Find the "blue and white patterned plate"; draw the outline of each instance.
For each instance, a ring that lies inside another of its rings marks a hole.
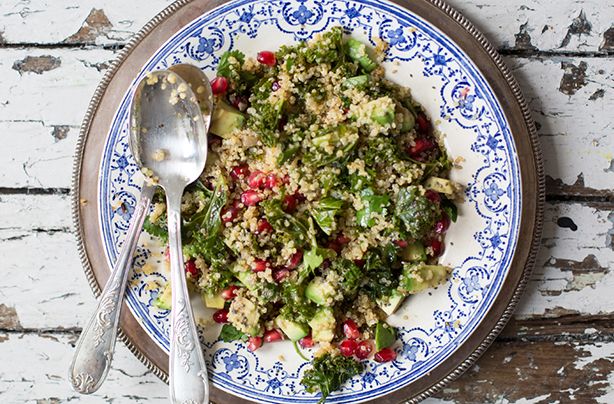
[[[441,260],[453,268],[450,284],[408,299],[402,309],[390,321],[400,328],[397,359],[391,363],[368,362],[365,373],[354,378],[328,398],[331,403],[355,403],[380,397],[426,375],[449,357],[476,329],[497,297],[508,272],[519,234],[519,219],[522,206],[518,156],[506,117],[490,86],[475,65],[455,43],[432,25],[409,11],[386,1],[312,0],[243,0],[225,4],[190,22],[159,48],[134,80],[133,85],[148,72],[179,63],[194,63],[212,78],[222,52],[236,48],[253,57],[260,50],[274,50],[281,45],[309,39],[315,34],[340,24],[353,36],[372,45],[378,37],[390,44],[385,61],[387,76],[398,83],[410,87],[416,100],[424,106],[440,131],[446,135],[446,144],[453,158],[459,158],[461,167],[453,168],[452,178],[466,187],[465,200],[461,205],[459,219],[451,228],[446,238],[446,251]],[[215,341],[220,328],[208,325],[202,335],[212,382],[220,389],[260,403],[314,403],[319,397],[306,392],[300,381],[306,365],[289,342],[269,344],[254,353],[248,352],[243,342],[225,343]],[[142,178],[128,149],[127,120],[131,94],[128,90],[118,108],[104,148],[99,186],[100,228],[109,266],[114,262],[124,239],[130,217],[139,195]],[[166,281],[169,272],[162,262],[162,247],[145,236],[136,261],[137,269],[131,281],[127,301],[131,311],[154,341],[166,352],[169,348],[169,312],[152,307],[152,303]],[[197,299],[199,317],[210,317]]]

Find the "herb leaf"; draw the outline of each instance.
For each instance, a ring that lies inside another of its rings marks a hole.
[[[358,224],[363,227],[372,227],[375,223],[375,218],[376,214],[383,214],[389,203],[389,197],[385,195],[378,195],[374,194],[373,190],[369,188],[362,191],[362,200],[365,206],[362,210],[357,211],[356,216]]]
[[[240,331],[230,324],[224,324],[221,330],[219,337],[222,341],[227,342],[231,342],[237,340],[242,340],[246,339],[247,335]]]
[[[362,364],[351,358],[338,355],[325,354],[314,360],[312,368],[306,371],[301,382],[306,388],[307,392],[312,392],[320,391],[322,395],[319,403],[323,403],[330,393],[340,388],[342,384],[354,376],[360,374],[364,368]]]
[[[316,222],[323,231],[329,236],[336,228],[335,216],[343,206],[343,201],[332,197],[327,197],[319,200],[317,204],[314,208],[311,213]]]

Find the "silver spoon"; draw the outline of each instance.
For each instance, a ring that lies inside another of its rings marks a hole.
[[[130,132],[134,156],[138,165],[163,187],[166,193],[172,294],[171,329],[171,347],[169,360],[170,396],[172,403],[209,403],[209,393],[207,371],[194,320],[186,283],[181,243],[181,216],[180,212],[182,195],[186,186],[197,179],[204,169],[208,153],[207,134],[211,115],[203,115],[195,94],[187,82],[177,74],[169,71],[157,71],[140,82],[136,90],[131,109],[131,126],[142,129]],[[208,95],[208,111],[213,111],[211,90],[207,80],[203,90],[195,91]]]

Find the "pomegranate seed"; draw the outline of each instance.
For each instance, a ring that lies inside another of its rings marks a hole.
[[[248,180],[248,184],[250,188],[254,189],[258,189],[264,187],[266,180],[266,174],[261,171],[257,170],[256,170],[249,175]]]
[[[263,337],[264,341],[268,343],[283,340],[283,336],[281,332],[276,329],[266,330]]]
[[[283,200],[282,203],[282,207],[284,211],[290,213],[295,211],[297,207],[298,203],[298,199],[296,195],[286,195]]]
[[[249,176],[249,169],[248,165],[246,163],[233,167],[230,173],[230,175],[234,180],[238,180],[246,177]]]
[[[190,275],[195,278],[196,277],[198,276],[198,269],[195,264],[195,261],[191,259],[186,262],[185,263],[185,269],[186,273]]]
[[[361,259],[357,259],[353,261],[358,267],[362,268],[364,266],[365,262],[365,260]]]
[[[428,134],[431,132],[432,128],[430,121],[427,118],[425,114],[421,113],[419,113],[416,118],[417,131],[422,134]]]
[[[294,269],[299,266],[302,261],[303,255],[303,251],[299,250],[291,256],[289,262],[287,266],[288,269]]]
[[[258,221],[257,225],[257,229],[254,234],[259,234],[268,233],[273,231],[273,228],[267,220],[263,218]]]
[[[164,255],[166,262],[170,262],[170,248],[168,244],[165,249]]]
[[[342,234],[339,234],[336,238],[336,243],[343,245],[347,244],[352,240]]]
[[[334,240],[332,240],[328,242],[327,247],[328,249],[332,249],[334,251],[338,254],[340,254],[343,247],[338,243]]]
[[[450,225],[450,220],[448,216],[444,213],[440,219],[435,223],[434,229],[435,233],[441,234],[445,232],[446,232]]]
[[[223,299],[227,301],[232,299],[236,297],[236,291],[240,289],[237,285],[232,285],[222,290],[221,295]]]
[[[331,261],[329,259],[325,259],[320,266],[321,269],[323,270],[328,269],[331,265]]]
[[[299,345],[303,348],[310,348],[314,346],[314,342],[311,335],[307,335],[309,336],[304,337],[299,340]]]
[[[343,356],[349,357],[353,355],[354,354],[356,350],[358,345],[355,340],[350,339],[346,339],[339,344],[339,348],[340,352]]]
[[[212,147],[215,146],[215,147],[219,147],[222,143],[222,139],[218,136],[210,133],[208,136],[208,145]]]
[[[286,174],[282,179],[283,184],[289,184],[290,180],[289,175]]]
[[[430,140],[426,138],[419,138],[415,140],[415,145],[408,148],[408,152],[409,156],[413,158],[418,157],[422,153],[432,149],[435,147],[435,144]]]
[[[351,319],[347,319],[343,324],[343,331],[347,339],[356,339],[360,337],[360,332],[358,327],[356,323]]]
[[[234,221],[239,215],[240,211],[239,203],[240,202],[235,200],[232,204],[233,205],[223,208],[223,209],[221,213],[221,218],[222,222],[226,223]]]
[[[225,324],[223,323],[228,323],[228,313],[229,313],[227,309],[222,309],[215,311],[213,315],[213,319],[216,323]]]
[[[264,183],[264,187],[268,189],[272,189],[279,185],[280,182],[278,177],[274,174],[272,173],[267,175]]]
[[[262,195],[260,195],[257,191],[253,190],[247,190],[241,194],[241,202],[246,206],[254,206],[258,204],[262,199]]]
[[[441,202],[441,195],[437,192],[433,190],[430,189],[425,191],[425,197],[431,201],[432,202],[438,204]]]
[[[443,250],[443,243],[439,240],[435,238],[433,238],[428,242],[428,246],[432,249],[432,256],[434,257],[438,257],[442,254]]]
[[[255,259],[252,268],[253,272],[262,272],[266,270],[270,265],[266,260],[259,259]]]
[[[394,243],[400,248],[406,248],[408,246],[408,242],[404,240],[396,240]]]
[[[355,354],[357,358],[361,359],[365,359],[369,356],[373,349],[373,346],[371,342],[367,340],[368,341],[363,341],[359,343],[355,351]]]
[[[275,91],[279,90],[280,86],[279,82],[275,81],[274,83],[273,81],[271,88],[274,93]]]
[[[290,272],[288,269],[284,268],[279,268],[281,269],[275,269],[272,274],[273,279],[276,283],[280,283],[289,276]]]
[[[211,81],[211,86],[212,92],[214,95],[218,95],[222,94],[226,92],[228,88],[228,82],[227,78],[220,76],[218,76]]]
[[[262,346],[262,337],[258,337],[257,336],[253,337],[250,337],[248,340],[247,347],[249,351],[253,352],[258,349]]]
[[[274,53],[270,51],[262,51],[257,54],[257,61],[262,64],[269,66],[274,66],[276,63],[276,57]]]
[[[397,355],[396,351],[395,351],[391,348],[383,348],[383,349],[376,353],[374,357],[375,361],[382,363],[385,362],[389,362],[395,360]]]

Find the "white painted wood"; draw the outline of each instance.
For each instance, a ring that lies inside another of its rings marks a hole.
[[[0,140],[5,147],[0,148],[0,161],[4,162],[0,175],[0,187],[69,187],[74,149],[79,127],[90,98],[103,74],[98,69],[114,57],[113,52],[99,49],[81,50],[53,49],[0,50],[0,115]],[[507,57],[507,61],[520,82],[540,129],[547,175],[555,179],[560,179],[566,184],[573,184],[582,173],[586,187],[598,189],[610,189],[614,174],[610,167],[614,158],[614,114],[610,113],[614,106],[614,58],[527,58]],[[559,89],[564,73],[562,62],[580,66],[583,61],[587,65],[585,83],[574,95],[563,94]],[[30,72],[20,73],[12,68],[14,62],[25,59],[28,55],[35,56],[49,55],[62,61],[58,68],[39,74]],[[52,135],[56,126],[68,126],[67,138],[59,141]]]

